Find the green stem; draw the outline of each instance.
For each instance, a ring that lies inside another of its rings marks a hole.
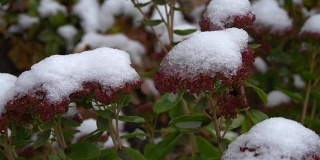
[[[116,109],[115,112],[116,110],[116,120],[115,118],[116,122],[116,128],[115,132],[117,132],[115,134],[118,142],[118,146],[120,150],[122,147],[121,138],[120,140],[119,126],[118,122],[119,120],[120,109]]]
[[[188,134],[192,148],[192,157],[196,156],[195,155],[195,153],[198,153],[198,148],[196,140],[196,137],[194,132],[192,132],[188,133]],[[190,112],[187,105],[187,103],[182,97],[182,104],[183,110],[185,115],[190,115]]]

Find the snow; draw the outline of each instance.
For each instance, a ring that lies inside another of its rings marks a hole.
[[[47,58],[32,66],[30,71],[23,72],[18,78],[16,82],[15,89],[17,93],[27,94],[37,88],[41,87],[42,90],[46,91],[46,97],[50,102],[60,101],[64,98],[68,98],[69,94],[81,90],[83,82],[98,82],[103,86],[120,87],[126,83],[138,80],[139,78],[137,73],[130,65],[131,63],[129,55],[127,52],[120,50],[108,48],[99,48],[94,50],[83,52],[78,54],[64,55],[54,55]]]
[[[211,23],[218,27],[225,28],[225,24],[227,23],[231,23],[233,22],[233,18],[229,18],[231,17],[244,15],[250,12],[251,3],[247,0],[213,0],[208,4],[207,9],[204,15],[210,19]]]
[[[270,108],[273,107],[283,104],[287,103],[291,101],[291,98],[287,96],[287,95],[282,92],[278,90],[274,90],[272,91],[267,94],[268,102],[265,106]]]
[[[87,45],[88,46],[92,49],[102,47],[107,47],[120,49],[128,52],[130,55],[133,63],[139,66],[142,66],[142,57],[145,53],[146,52],[143,45],[137,41],[130,39],[125,35],[121,33],[110,35],[106,35],[95,33],[86,33],[82,38],[81,42],[78,43],[75,48],[76,51],[85,49]]]
[[[242,135],[230,144],[223,156],[222,159],[227,160],[236,160],[240,159],[261,160],[282,159],[286,160],[295,159],[302,159],[307,154],[312,152],[317,153],[317,148],[319,151],[320,143],[320,138],[315,132],[292,120],[287,119],[278,117],[280,118],[271,118],[263,121],[254,126],[250,129],[248,133]],[[248,149],[243,152],[239,150],[242,146],[243,149],[245,147],[256,150],[250,152]],[[257,156],[253,156],[256,152]]]
[[[38,17],[33,17],[26,14],[19,14],[18,16],[18,20],[17,22],[19,26],[23,29],[27,29],[31,27],[35,24],[39,23],[39,21]]]
[[[68,109],[67,113],[64,114],[63,117],[68,118],[74,118],[74,116],[79,115],[81,118],[81,114],[79,113],[75,102],[73,102],[68,105]]]
[[[76,143],[77,141],[81,139],[81,137],[82,137],[89,134],[90,133],[96,130],[97,130],[96,120],[91,118],[84,120],[83,121],[80,126],[75,129],[81,131],[75,134],[74,135],[72,141],[72,143]]]
[[[268,66],[266,62],[260,57],[256,57],[255,60],[254,64],[253,64],[256,69],[259,73],[266,73],[268,69]]]
[[[97,0],[80,0],[75,4],[73,8],[73,13],[78,16],[81,20],[81,25],[85,32],[95,32],[99,31],[104,32],[108,30],[109,28],[113,26],[115,20],[110,11],[102,8],[101,9]]]
[[[144,19],[143,15],[140,13],[138,9],[134,7],[133,3],[129,0],[105,0],[101,7],[104,10],[109,10],[112,14],[114,16],[118,16],[122,15],[123,16],[132,17],[133,19],[134,24],[136,25],[141,24],[137,21],[140,21]],[[148,5],[141,8],[142,12],[147,14],[152,6],[151,4]],[[145,3],[150,2],[149,0],[138,0],[138,3]]]
[[[60,36],[68,42],[72,42],[73,40],[73,39],[77,33],[78,32],[76,28],[72,25],[65,25],[58,27],[57,32]]]
[[[0,114],[5,112],[5,111],[4,107],[6,103],[9,99],[13,89],[15,82],[17,78],[16,76],[10,74],[4,73],[0,73],[0,87],[1,85],[0,94]]]
[[[306,84],[306,83],[302,78],[301,76],[297,74],[293,74],[294,83],[293,81],[294,86],[298,89],[302,89],[305,88]]]
[[[51,15],[55,15],[59,12],[61,12],[66,15],[67,14],[67,10],[65,6],[61,4],[54,0],[41,0],[40,3],[39,8],[38,6],[38,11],[41,17],[47,17]]]
[[[292,21],[289,17],[287,12],[282,8],[279,5],[276,0],[257,0],[259,1],[254,1],[252,4],[251,10],[254,15],[255,13],[256,19],[252,27],[258,30],[261,29],[269,29],[271,33],[276,34],[284,34],[284,32],[290,30],[292,27]]]
[[[305,32],[312,33],[320,34],[320,14],[315,14],[313,15],[307,19],[307,20],[301,29],[300,34]]]
[[[216,72],[221,72],[227,77],[235,75],[237,71],[242,64],[242,59],[241,52],[247,47],[248,37],[247,32],[241,29],[234,28],[230,28],[225,30],[219,31],[201,32],[195,33],[188,39],[183,41],[178,44],[168,53],[167,58],[170,65],[182,74],[188,74],[195,75],[195,73],[205,73],[209,71],[207,70],[212,70]]]

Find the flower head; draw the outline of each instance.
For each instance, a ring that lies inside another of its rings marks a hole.
[[[203,32],[194,34],[188,39],[175,46],[162,61],[159,69],[154,76],[156,88],[161,92],[170,92],[174,93],[179,92],[184,92],[199,93],[205,91],[213,91],[216,81],[222,81],[222,86],[229,87],[241,85],[243,81],[249,76],[249,67],[253,62],[253,51],[247,48],[248,35],[243,29],[230,28],[225,30],[219,31]]]
[[[250,12],[250,2],[247,0],[236,1],[232,0],[213,0],[208,4],[207,9],[199,23],[200,26],[202,31],[207,31],[220,30],[233,27],[242,28],[246,27],[248,25],[252,25],[255,20],[255,16]]]

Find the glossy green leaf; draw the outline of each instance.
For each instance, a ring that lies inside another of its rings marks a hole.
[[[223,81],[219,80],[215,82],[214,87],[214,92],[218,91],[222,83],[222,82]]]
[[[51,26],[53,27],[57,27],[62,25],[67,22],[66,16],[61,12],[58,12],[54,15],[50,15],[48,16],[48,20]]]
[[[239,114],[238,114],[236,118],[229,121],[231,122],[229,126],[228,125],[228,129],[232,129],[240,127],[245,120],[245,117],[243,115]],[[223,124],[222,122],[222,127],[225,128],[227,127],[226,122],[225,120]]]
[[[143,117],[135,116],[119,116],[119,120],[122,121],[134,123],[141,123],[145,122],[145,119]]]
[[[147,160],[139,151],[132,148],[130,148],[124,147],[126,148],[122,148],[119,152],[118,150],[118,156],[121,158],[119,159],[126,160]]]
[[[196,29],[186,29],[182,30],[174,30],[174,34],[181,35],[182,36],[190,34],[195,32],[196,31],[198,30]]]
[[[167,93],[163,95],[162,95],[159,100],[156,101],[153,107],[153,109],[156,113],[160,114],[159,113],[165,112],[169,110],[177,105],[181,99],[183,95],[182,93],[177,94]]]
[[[163,22],[162,20],[142,20],[144,21],[140,21],[143,25],[150,26],[156,26]]]
[[[115,115],[112,111],[108,110],[96,110],[95,113],[96,111],[97,115],[101,116],[101,117],[106,119],[111,118],[113,118]]]
[[[245,86],[250,87],[255,91],[263,102],[264,103],[266,104],[268,101],[267,94],[261,89],[246,81],[245,83],[244,81]]]
[[[249,47],[251,49],[255,49],[260,47],[262,45],[260,44],[250,44]]]
[[[119,159],[118,154],[116,150],[112,149],[104,149],[106,150],[102,150],[100,156],[95,158],[94,160],[120,160],[120,157]]]
[[[92,159],[99,156],[100,154],[100,150],[95,144],[87,142],[80,142],[71,145],[71,157],[72,159],[81,160],[85,160]]]
[[[145,133],[141,130],[140,129],[136,129],[134,132],[127,134],[121,136],[122,139],[128,139],[133,138],[135,137],[140,139],[142,140],[146,139],[144,138],[149,136],[149,135]]]
[[[220,158],[218,157],[220,157],[219,149],[218,148],[213,146],[208,140],[200,136],[197,136],[196,138],[198,149],[199,150],[201,155],[201,159]]]
[[[63,118],[62,116],[61,121],[61,125],[64,127],[76,127],[80,126],[80,123],[72,119],[67,118]]]
[[[119,105],[117,106],[123,107],[128,105],[131,101],[132,96],[129,94],[125,95],[123,95],[119,97],[117,101]]]
[[[278,87],[276,87],[276,89],[282,92],[288,96],[292,99],[296,101],[301,103],[304,102],[304,98],[299,93],[295,93],[285,89]]]
[[[101,116],[98,116],[96,123],[97,127],[99,131],[103,132],[107,130],[109,126],[109,119],[102,118]]]
[[[42,132],[44,133],[39,134],[37,139],[34,143],[33,145],[33,149],[36,149],[42,146],[47,143],[48,140],[50,136],[51,132],[51,130],[47,130],[47,131]]]
[[[175,146],[182,136],[183,135],[177,132],[175,133],[168,135],[170,136],[164,137],[164,139],[157,144],[149,144],[145,147],[144,151],[144,155],[147,159],[154,160],[161,160],[165,159],[165,156],[172,151]]]
[[[195,107],[195,111],[204,111],[207,107],[208,103],[208,99],[205,97],[204,97],[200,99],[198,103],[197,103]]]
[[[202,127],[206,126],[207,125],[211,122],[210,118],[204,115],[182,115],[184,116],[180,116],[173,119],[169,122],[169,125],[182,132],[186,132],[195,131]]]
[[[249,127],[247,120],[243,121],[243,122],[241,126],[241,130],[242,134],[243,134],[249,131],[250,128]]]
[[[248,113],[249,118],[251,119],[254,124],[256,124],[260,122],[269,118],[266,114],[258,110],[250,110]]]

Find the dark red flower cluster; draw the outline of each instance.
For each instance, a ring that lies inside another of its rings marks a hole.
[[[247,97],[244,95],[232,95],[228,93],[224,93],[223,95],[218,98],[217,104],[220,108],[219,107],[220,114],[226,118],[227,119],[233,119],[237,117],[237,110],[248,108],[248,105],[245,99]]]
[[[255,152],[261,147],[254,148],[244,147],[240,147],[240,151],[243,152],[247,152],[245,151],[250,152],[254,152],[254,155],[252,156],[257,157],[261,154]]]
[[[320,40],[320,34],[318,33],[310,32],[304,31],[306,32],[301,32],[300,35],[301,37],[312,38],[316,40]]]
[[[83,83],[83,89],[77,92],[71,94],[70,97],[71,100],[75,100],[80,98],[80,99],[85,96],[91,96],[101,103],[108,104],[117,99],[120,95],[129,94],[133,89],[138,88],[142,85],[142,80],[136,80],[138,81],[128,82],[123,85],[118,87],[104,86],[97,82],[89,82]]]
[[[226,21],[226,22],[223,27],[215,25],[210,21],[215,21],[208,18],[208,17],[204,15],[199,23],[199,25],[201,29],[201,31],[210,31],[221,30],[226,28],[230,28],[234,27],[239,28],[243,28],[247,26],[252,25],[255,20],[255,15],[250,12],[244,15],[240,15],[229,17]]]
[[[40,90],[37,90],[37,91],[20,97],[19,95],[9,101],[6,105],[6,112],[3,116],[7,116],[8,118],[8,122],[18,125],[26,125],[36,121],[47,121],[53,118],[57,115],[59,115],[63,114],[66,110],[69,103],[69,99],[64,99],[59,102],[50,102],[46,99],[45,98],[45,92]]]
[[[209,70],[205,73],[199,73],[195,75],[189,74],[182,74],[174,68],[169,68],[166,66],[170,66],[167,59],[164,58],[159,69],[154,76],[154,80],[156,88],[162,93],[170,92],[171,93],[185,92],[196,93],[196,94],[207,91],[212,91],[215,89],[214,86],[217,81],[222,81],[221,86],[230,88],[234,87],[238,88],[242,85],[243,81],[249,78],[249,67],[253,64],[254,60],[253,53],[255,52],[249,48],[242,53],[242,65],[237,71],[236,75],[229,77],[225,77],[223,73],[219,71]]]

